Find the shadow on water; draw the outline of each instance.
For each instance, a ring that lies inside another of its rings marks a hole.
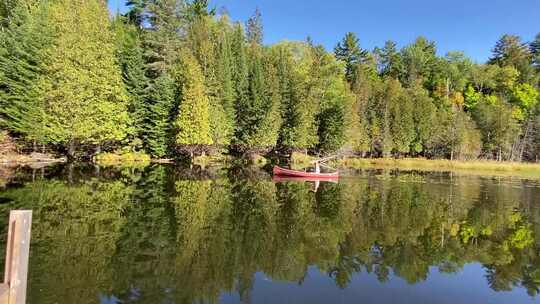
[[[8,210],[18,208],[34,209],[33,237],[29,279],[29,303],[170,303],[219,302],[225,294],[234,294],[237,302],[250,303],[260,273],[274,282],[302,286],[313,269],[329,278],[334,286],[344,290],[350,287],[356,275],[364,272],[384,284],[399,278],[412,285],[428,281],[435,271],[458,276],[465,265],[473,263],[481,265],[483,279],[492,291],[524,290],[533,297],[538,294],[540,286],[540,187],[532,181],[470,177],[455,177],[440,173],[397,172],[380,170],[360,172],[337,183],[321,183],[315,192],[313,182],[274,182],[267,172],[249,168],[223,169],[178,168],[164,165],[154,165],[144,168],[107,169],[90,166],[77,167],[67,166],[18,172],[0,191],[0,228],[5,230]],[[279,302],[279,294],[268,300]]]

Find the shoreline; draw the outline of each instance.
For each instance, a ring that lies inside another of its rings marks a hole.
[[[513,176],[540,179],[540,163],[499,162],[490,160],[457,160],[414,158],[371,158],[349,157],[327,162],[330,166],[340,170],[387,169],[464,173],[472,175]],[[95,160],[95,164],[103,166],[138,166],[150,164],[175,164],[174,159],[153,159],[142,153],[129,153],[122,155],[108,153]],[[42,167],[68,162],[65,157],[58,158],[47,155],[35,153],[27,155],[17,154],[0,155],[0,167],[15,167],[19,166]],[[217,157],[196,157],[191,163],[205,167],[211,164],[223,165],[231,161],[230,157],[221,156]],[[301,153],[295,153],[290,161],[292,168],[308,167],[315,158]],[[265,158],[267,164],[270,161]]]
[[[465,173],[473,175],[511,176],[540,179],[540,163],[501,162],[486,160],[469,160],[471,161],[436,159],[435,160],[420,158],[405,158],[401,159],[389,158],[376,158],[372,159],[362,158],[345,158],[330,163],[337,168],[345,170],[350,169],[398,169],[424,171]]]

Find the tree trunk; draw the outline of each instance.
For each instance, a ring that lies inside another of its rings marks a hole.
[[[70,140],[68,144],[68,159],[69,161],[73,161],[75,158],[75,142],[74,140]]]
[[[523,156],[528,139],[530,131],[531,123],[532,122],[528,121],[527,124],[524,136],[523,137],[523,138],[519,153],[519,161],[521,162],[523,158]]]

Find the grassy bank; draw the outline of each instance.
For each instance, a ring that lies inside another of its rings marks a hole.
[[[126,166],[130,167],[137,166],[145,166],[150,164],[151,160],[150,156],[146,154],[138,152],[127,152],[123,153],[102,153],[96,156],[95,157],[95,161],[98,165],[105,166]]]
[[[508,162],[484,161],[461,161],[439,160],[433,160],[417,158],[391,159],[387,158],[373,159],[353,158],[339,159],[332,164],[341,169],[385,168],[406,169],[413,170],[436,171],[456,171],[482,175],[516,175],[533,178],[540,178],[540,164]]]

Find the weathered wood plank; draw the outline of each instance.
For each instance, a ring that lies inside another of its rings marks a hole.
[[[4,282],[9,288],[8,301],[4,303],[13,304],[24,304],[26,301],[26,295],[27,279],[30,245],[32,215],[32,211],[26,210],[10,211],[7,248],[6,251],[6,260],[5,267]]]
[[[8,303],[9,297],[9,285],[7,284],[0,284],[0,303],[5,304],[3,303]]]

